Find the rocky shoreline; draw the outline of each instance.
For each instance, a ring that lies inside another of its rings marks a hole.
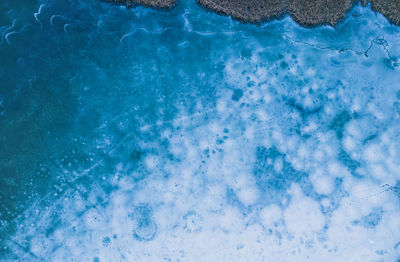
[[[345,16],[352,6],[360,1],[358,0],[196,0],[198,4],[207,9],[225,15],[230,16],[234,19],[250,23],[257,23],[278,18],[288,14],[298,23],[303,26],[315,26],[327,24],[333,26],[337,25]],[[400,25],[400,0],[369,0],[372,9],[384,15],[392,23],[396,25]],[[168,9],[177,4],[177,0],[105,0],[109,2],[126,5],[128,8],[142,5],[155,8]],[[367,5],[367,0],[361,0],[363,5]]]
[[[400,25],[400,0],[370,0],[372,9],[382,14],[392,23],[396,25]]]
[[[104,1],[109,2],[120,5],[124,5],[128,8],[137,7],[135,6],[141,5],[154,8],[167,9],[171,8],[177,4],[177,0],[106,0]]]

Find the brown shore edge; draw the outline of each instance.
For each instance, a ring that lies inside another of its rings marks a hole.
[[[176,5],[177,4],[177,0],[104,0],[104,1],[119,5],[124,5],[128,8],[139,6],[139,5],[153,8],[162,9],[169,9]]]
[[[223,15],[230,16],[234,19],[247,23],[258,23],[275,19],[288,14],[300,25],[308,27],[312,27],[322,25],[328,25],[335,26],[342,21],[352,6],[361,1],[359,0],[195,0],[198,4],[206,9]],[[382,14],[393,24],[400,26],[400,0],[361,0],[363,6],[370,2],[372,10]],[[105,0],[105,1],[130,7],[141,5],[154,8],[169,9],[176,5],[178,0]]]

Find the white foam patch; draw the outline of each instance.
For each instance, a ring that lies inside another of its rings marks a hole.
[[[293,198],[289,206],[285,209],[284,214],[284,219],[287,229],[297,237],[305,236],[306,238],[315,237],[317,232],[322,230],[325,224],[325,220],[320,208],[319,204],[315,201],[311,199],[304,196],[299,188],[295,186],[290,189]]]
[[[335,187],[333,177],[330,176],[321,172],[317,172],[310,176],[311,184],[312,182],[313,186],[315,191],[319,194],[324,195],[328,195],[332,193]]]

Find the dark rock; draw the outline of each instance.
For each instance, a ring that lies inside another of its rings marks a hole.
[[[245,22],[257,23],[262,21],[266,21],[277,18],[289,13],[295,21],[304,26],[314,26],[324,24],[336,25],[346,14],[353,2],[353,0],[250,0],[246,1],[240,0],[197,0],[198,3],[208,9],[223,14],[232,16],[232,18]]]
[[[366,6],[369,1],[373,10],[382,13],[392,24],[400,25],[400,0],[196,0],[198,4],[209,10],[234,18],[243,22],[258,23],[263,21],[267,21],[290,14],[295,21],[301,25],[306,26],[314,26],[326,24],[334,26],[345,17],[346,14],[353,4],[361,1],[362,6]],[[117,4],[122,4],[128,7],[133,7],[140,5],[156,8],[168,9],[176,5],[178,0],[103,0]]]
[[[289,4],[289,0],[249,0],[245,1],[241,0],[196,0],[200,5],[210,10],[227,15],[232,16],[232,18],[237,19],[243,22],[257,23],[261,21],[267,21],[272,19],[277,18],[287,13]]]
[[[345,17],[346,13],[350,8],[352,6],[353,0],[291,0],[289,6],[289,10],[290,14],[295,21],[300,24],[306,26],[314,26],[318,25],[327,24],[334,26],[341,20]]]
[[[400,25],[400,0],[370,0],[372,9],[375,11],[382,13],[390,22],[396,25]]]
[[[344,18],[347,12],[353,4],[359,2],[359,0],[246,0],[197,0],[198,3],[207,9],[226,15],[232,16],[232,18],[245,22],[256,23],[270,20],[274,18],[278,18],[289,13],[295,21],[301,25],[306,26],[314,26],[326,24],[334,26]],[[400,0],[370,0],[373,10],[381,13],[389,19],[392,24],[400,25]],[[360,0],[363,6],[367,5],[368,0]]]
[[[117,4],[124,5],[128,8],[133,7],[137,7],[135,6],[141,5],[154,8],[168,9],[176,5],[177,1],[178,0],[105,0],[105,1]]]

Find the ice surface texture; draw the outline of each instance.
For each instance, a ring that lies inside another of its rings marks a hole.
[[[381,15],[357,4],[343,23],[334,28],[328,26],[309,29],[301,27],[289,17],[259,26],[245,24],[205,11],[192,1],[181,2],[168,13],[141,7],[128,9],[94,0],[27,1],[1,0],[0,5],[0,178],[1,260],[39,261],[397,261],[400,256],[400,64],[400,30]]]

